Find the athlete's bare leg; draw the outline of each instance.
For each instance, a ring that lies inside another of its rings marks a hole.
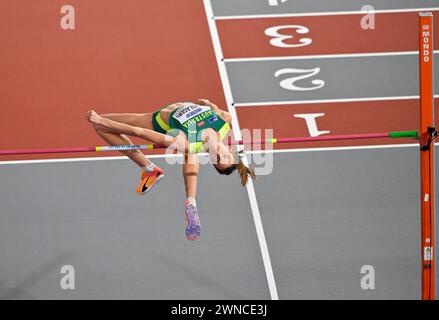
[[[116,114],[101,114],[100,116],[111,120],[126,124],[137,127],[148,129],[153,129],[152,120],[152,113],[120,113]]]
[[[199,165],[198,158],[196,154],[185,154],[185,162],[183,165],[183,175],[184,179],[187,198],[186,197],[185,205],[186,223],[187,221],[186,230],[186,236],[190,241],[196,240],[199,238],[201,231],[201,226],[199,218],[195,199],[196,195],[197,180],[199,169]]]
[[[121,114],[105,114],[100,116],[108,119],[134,126],[148,129],[152,129],[152,113],[142,114]],[[104,127],[97,125],[93,125],[98,135],[105,141],[111,145],[134,145],[131,141],[126,135],[114,133],[108,129]],[[141,167],[145,167],[152,164],[140,150],[124,150],[120,152],[130,158],[134,162]]]

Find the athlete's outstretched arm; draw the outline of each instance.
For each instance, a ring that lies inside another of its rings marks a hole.
[[[198,158],[196,154],[190,154],[186,153],[185,156],[182,171],[184,179],[185,186],[186,196],[195,199],[196,197],[197,182],[197,178],[199,173],[199,163]]]
[[[110,132],[138,137],[167,147],[171,146],[175,147],[178,151],[183,152],[188,150],[188,144],[186,139],[182,139],[180,136],[174,137],[157,132],[153,130],[133,126],[117,122],[100,116],[95,111],[90,110],[87,115],[89,121],[98,126],[102,127],[106,129]]]

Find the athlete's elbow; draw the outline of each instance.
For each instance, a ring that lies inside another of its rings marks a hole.
[[[180,139],[177,137],[173,139],[174,141],[169,145],[171,146],[177,150],[177,152],[181,153],[186,154],[189,152],[189,146],[188,142],[184,139]]]
[[[184,153],[185,154],[189,152],[189,146],[187,142],[183,141],[177,141],[176,144],[177,149],[180,153]]]

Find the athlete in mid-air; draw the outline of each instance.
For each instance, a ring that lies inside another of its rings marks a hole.
[[[153,113],[130,114],[126,113],[98,115],[93,109],[87,112],[86,119],[91,122],[98,135],[111,145],[134,145],[127,136],[138,137],[167,147],[171,147],[184,154],[183,174],[186,192],[185,206],[186,222],[186,235],[189,240],[195,240],[199,238],[201,230],[201,226],[197,211],[196,200],[197,177],[199,172],[199,163],[196,153],[203,151],[208,152],[210,160],[219,173],[228,175],[237,170],[240,176],[242,185],[245,186],[249,177],[255,179],[255,172],[244,165],[238,152],[222,142],[231,128],[231,115],[206,99],[200,99],[196,102],[179,102],[171,104]],[[141,180],[136,192],[142,195],[151,190],[165,175],[163,170],[154,164],[139,150],[121,150],[121,152],[141,167]]]

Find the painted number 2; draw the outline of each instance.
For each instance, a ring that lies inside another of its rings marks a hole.
[[[279,83],[282,88],[287,90],[294,91],[308,91],[317,90],[321,88],[325,85],[325,81],[318,79],[312,80],[311,83],[315,86],[311,87],[301,87],[295,84],[298,81],[309,78],[314,76],[320,72],[320,68],[316,68],[312,69],[303,69],[289,68],[281,69],[275,72],[275,78],[285,74],[302,74],[297,76],[291,77],[283,80]]]
[[[305,34],[309,33],[309,29],[303,26],[297,25],[284,25],[280,26],[276,26],[265,29],[265,35],[272,37],[269,43],[273,46],[283,48],[291,48],[307,46],[312,43],[312,38],[300,38],[296,44],[290,44],[284,42],[287,40],[294,39],[294,35],[282,34],[280,32],[281,30],[290,29],[296,30],[296,34]]]

